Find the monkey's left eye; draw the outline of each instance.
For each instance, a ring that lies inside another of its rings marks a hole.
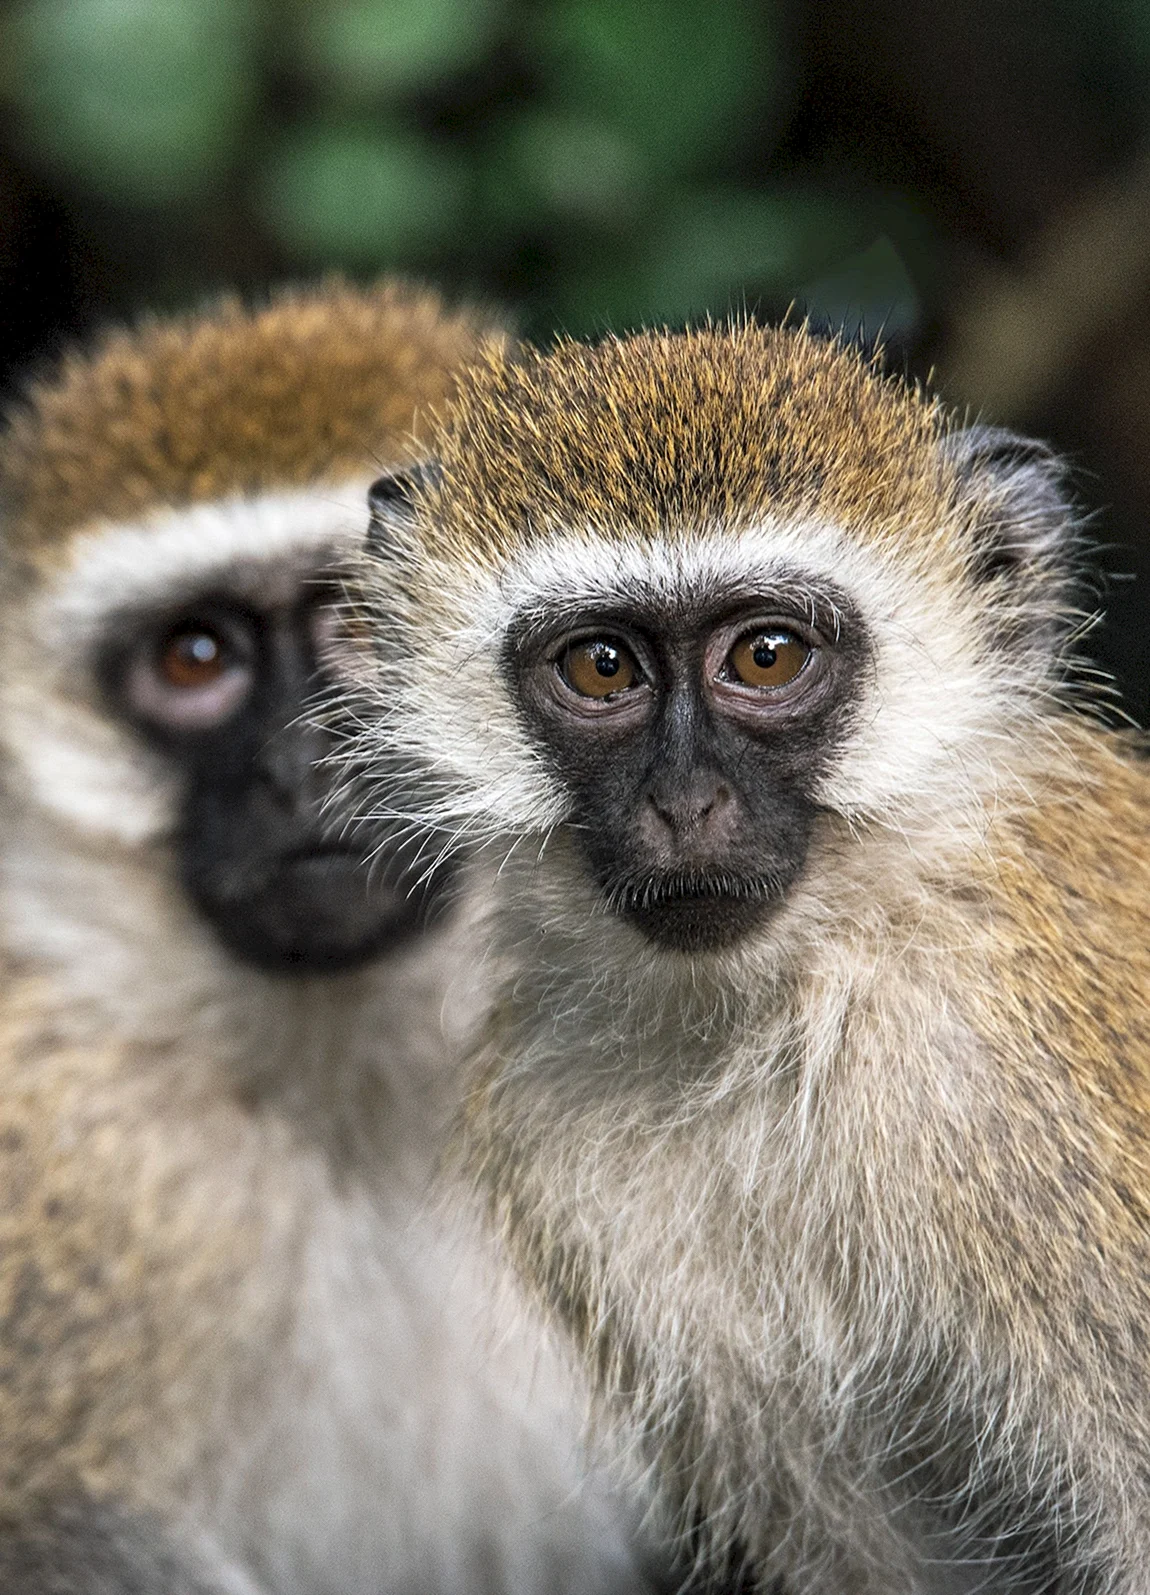
[[[633,654],[622,642],[608,637],[597,637],[572,644],[558,661],[559,672],[568,686],[581,696],[601,700],[626,691],[641,682],[642,672]]]
[[[217,624],[190,616],[161,631],[143,635],[128,660],[121,687],[130,711],[161,729],[176,731],[203,731],[222,724],[245,702],[254,684],[258,651],[250,626],[240,617],[223,619]]]
[[[768,689],[785,687],[795,680],[806,666],[813,651],[807,643],[793,633],[782,628],[768,627],[746,634],[737,640],[726,659],[723,672],[727,679],[733,679],[746,686]]]
[[[172,687],[192,690],[206,686],[218,679],[227,667],[227,648],[222,638],[211,629],[198,627],[178,630],[169,636],[162,646],[159,661],[159,670],[166,682]]]

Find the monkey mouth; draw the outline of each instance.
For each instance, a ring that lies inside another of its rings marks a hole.
[[[609,910],[629,920],[652,943],[672,950],[691,953],[716,951],[733,945],[764,922],[776,908],[783,894],[783,883],[766,875],[750,875],[682,873],[620,884],[608,892]]]
[[[454,882],[443,879],[430,884],[412,877],[400,859],[392,869],[378,864],[362,849],[316,837],[267,854],[260,866],[188,879],[191,895],[226,947],[252,965],[283,974],[335,974],[361,967],[404,946],[450,905]]]

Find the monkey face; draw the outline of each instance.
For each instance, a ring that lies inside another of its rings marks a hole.
[[[338,810],[339,781],[333,768],[331,736],[313,718],[316,701],[332,683],[332,665],[326,649],[337,592],[323,551],[272,567],[255,564],[219,572],[171,605],[120,616],[96,666],[107,704],[153,748],[173,774],[178,808],[174,842],[182,885],[225,946],[246,961],[272,970],[334,972],[359,965],[416,930],[447,887],[441,875],[434,886],[412,878],[413,851],[377,829],[364,841]]]
[[[781,948],[788,905],[799,924],[845,912],[853,840],[880,832],[898,849],[928,849],[940,835],[977,835],[1003,794],[1003,748],[1030,725],[1064,675],[1073,523],[1056,463],[1042,447],[983,427],[961,431],[923,395],[884,378],[854,353],[795,331],[742,327],[569,345],[478,368],[467,377],[428,462],[387,476],[372,489],[365,613],[376,651],[375,722],[363,735],[365,752],[400,749],[420,775],[412,814],[499,853],[518,881],[530,872],[537,923],[580,939],[582,957],[607,963],[654,948],[704,953],[741,944],[756,931]],[[628,948],[631,927],[648,945]]]
[[[343,795],[345,776],[329,757],[340,730],[328,705],[337,690],[334,608],[339,582],[335,568],[361,484],[342,497],[334,486],[161,510],[145,523],[96,527],[77,536],[70,564],[9,609],[0,679],[0,728],[8,781],[18,784],[28,822],[51,826],[53,858],[111,856],[139,866],[182,916],[185,904],[228,952],[272,972],[331,973],[356,967],[411,937],[450,896],[449,870],[424,883],[414,861],[429,838],[373,821],[370,833],[357,826]]]
[[[569,826],[610,908],[632,922],[653,943],[688,952],[728,946],[768,918],[802,870],[817,809],[816,788],[858,698],[867,656],[864,632],[840,594],[801,604],[781,584],[773,590],[711,594],[704,603],[621,603],[587,611],[549,628],[512,630],[504,666],[531,739],[547,747],[556,777],[572,797]]]

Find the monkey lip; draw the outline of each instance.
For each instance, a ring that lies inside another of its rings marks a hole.
[[[662,877],[653,877],[619,887],[613,894],[613,906],[624,913],[686,903],[702,904],[738,901],[763,902],[778,896],[778,885],[764,876],[708,875],[681,874]]]
[[[393,869],[377,868],[364,850],[318,837],[298,840],[293,845],[270,850],[259,868],[190,880],[192,896],[227,946],[249,963],[280,974],[337,973],[367,964],[405,943],[452,901],[452,879],[446,875],[432,884],[406,877],[399,859],[392,859]]]
[[[707,952],[731,946],[762,923],[770,915],[781,897],[781,885],[765,876],[683,875],[649,879],[621,887],[608,894],[611,909],[631,921],[652,943],[681,952]]]
[[[362,853],[344,844],[323,841],[296,846],[279,855],[277,863],[280,868],[292,868],[313,865],[343,866],[367,869],[367,861]]]

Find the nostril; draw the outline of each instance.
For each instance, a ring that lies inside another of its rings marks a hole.
[[[701,818],[706,817],[716,811],[721,811],[728,806],[732,798],[731,788],[724,784],[719,784],[705,806],[700,813]]]
[[[654,794],[648,794],[648,804],[657,816],[668,826],[674,826],[674,820],[669,805],[665,802],[661,802]]]

